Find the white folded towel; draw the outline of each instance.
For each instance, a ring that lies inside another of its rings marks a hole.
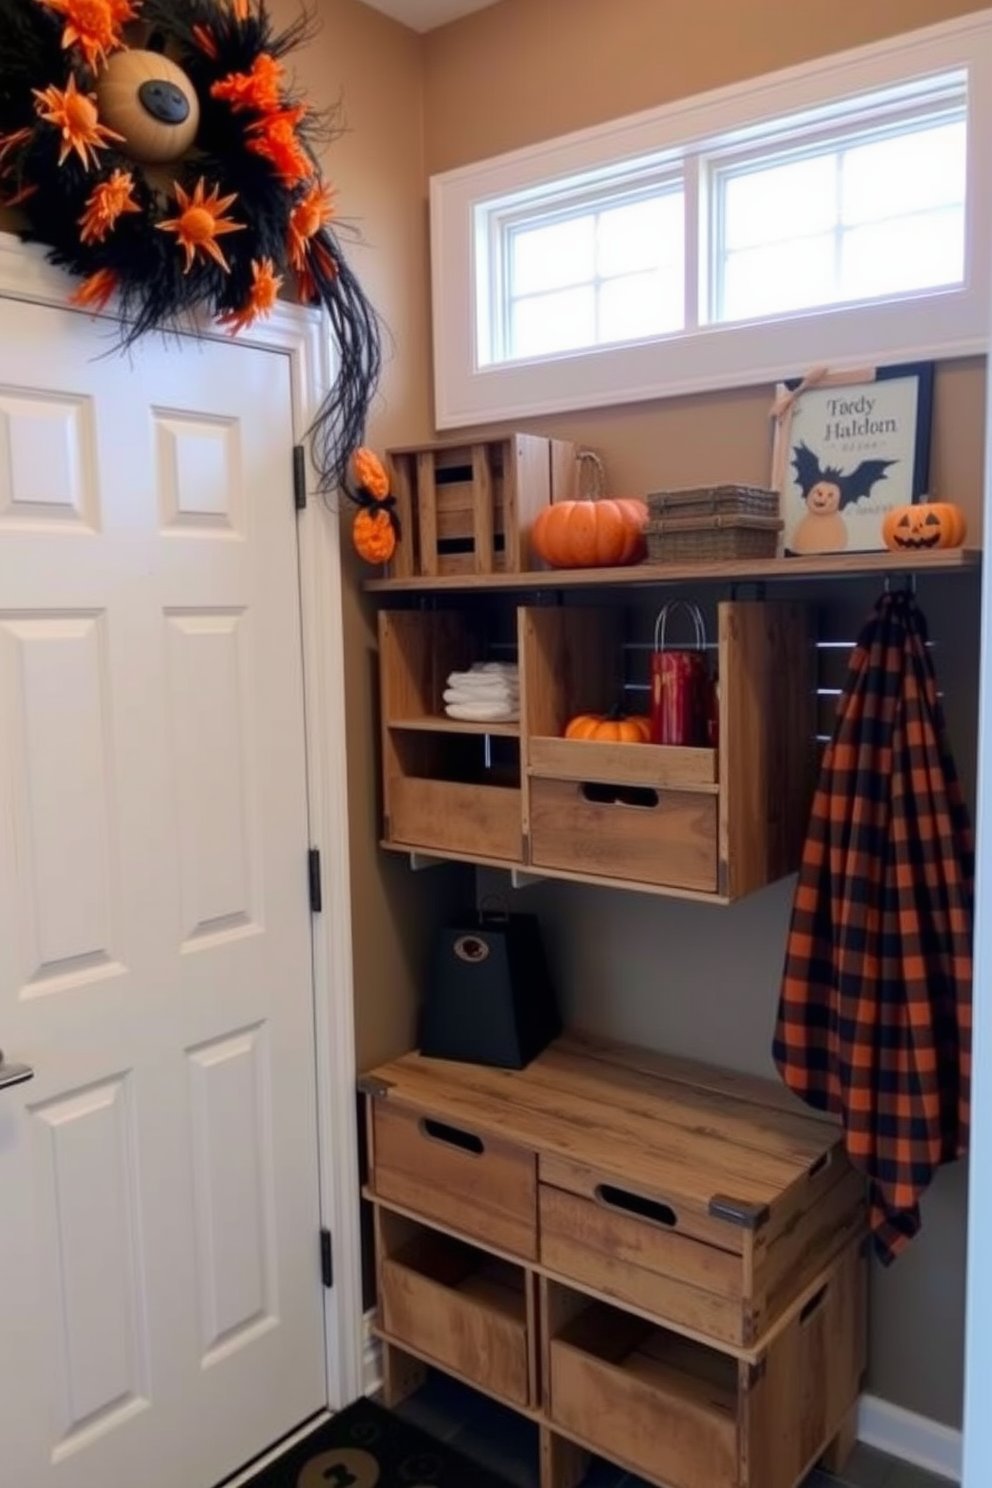
[[[507,682],[517,685],[519,678],[519,670],[516,664],[495,662],[476,663],[467,671],[455,671],[448,676],[447,683],[450,688],[465,685],[473,687],[502,682]]]
[[[484,702],[519,701],[519,688],[501,684],[482,688],[472,688],[461,685],[447,688],[443,694],[443,701],[448,702]]]
[[[448,716],[457,720],[482,722],[491,721],[510,721],[519,718],[519,709],[511,704],[473,702],[455,703],[446,704],[445,712]]]

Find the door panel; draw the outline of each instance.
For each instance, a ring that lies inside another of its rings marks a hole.
[[[120,357],[107,330],[69,312],[0,301],[0,1048],[35,1067],[36,1080],[0,1093],[0,1476],[21,1488],[208,1488],[325,1404],[322,1326],[302,675],[288,359],[237,345],[149,339]]]

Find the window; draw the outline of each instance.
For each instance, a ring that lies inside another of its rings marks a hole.
[[[714,226],[713,289],[716,321],[748,320],[824,305],[889,297],[894,294],[962,284],[964,272],[966,130],[965,83],[962,78],[959,103],[945,110],[922,105],[908,117],[882,128],[832,133],[825,142],[770,152],[735,163],[711,162],[709,208]]]
[[[684,326],[684,197],[680,181],[668,181],[625,192],[603,190],[592,199],[509,217],[494,217],[493,226],[502,233],[499,245],[506,275],[487,290],[495,294],[494,315],[497,337],[488,349],[499,362],[617,342],[678,331]]]
[[[795,375],[816,361],[839,366],[909,357],[969,354],[986,348],[992,281],[989,143],[992,133],[992,11],[565,138],[433,179],[431,192],[437,422],[440,428],[559,409],[636,400]]]

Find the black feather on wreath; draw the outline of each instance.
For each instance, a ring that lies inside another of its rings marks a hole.
[[[377,316],[345,258],[334,221],[332,193],[322,180],[315,152],[322,122],[293,91],[282,60],[311,34],[308,16],[276,33],[263,0],[0,0],[0,206],[18,209],[24,238],[47,245],[49,259],[82,280],[71,299],[96,313],[116,298],[125,347],[152,329],[177,329],[191,315],[207,315],[235,335],[272,310],[284,283],[302,303],[326,307],[337,345],[337,377],[311,428],[311,449],[323,491],[345,486],[350,455],[361,442],[382,362]]]

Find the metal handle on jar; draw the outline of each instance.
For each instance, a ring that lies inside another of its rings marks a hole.
[[[7,1062],[2,1050],[0,1050],[0,1090],[25,1082],[33,1078],[34,1071],[29,1065]]]

